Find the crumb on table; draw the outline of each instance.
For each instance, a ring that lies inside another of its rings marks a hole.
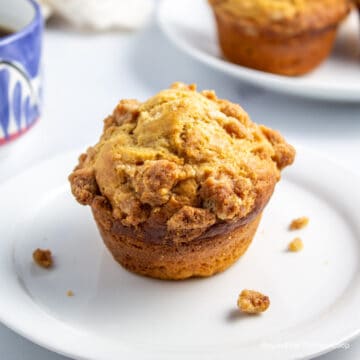
[[[304,246],[303,243],[302,239],[298,237],[296,237],[290,242],[288,246],[288,250],[292,252],[298,252],[302,250]]]
[[[249,290],[245,289],[240,294],[238,298],[238,302],[237,303],[238,307],[242,312],[250,314],[255,314],[263,312],[267,310],[270,304],[269,297],[259,292],[253,290]]]
[[[53,266],[53,260],[51,251],[47,249],[45,250],[38,248],[33,253],[33,259],[35,263],[39,266],[43,268],[49,268]]]
[[[72,290],[68,290],[66,294],[67,294],[68,297],[73,297],[74,296],[74,292]]]
[[[304,216],[293,220],[289,226],[290,230],[298,230],[303,228],[307,226],[309,222],[309,218]]]

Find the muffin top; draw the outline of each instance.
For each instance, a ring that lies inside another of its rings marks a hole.
[[[290,35],[306,31],[319,30],[335,25],[346,16],[350,9],[351,5],[351,0],[209,0],[209,3],[218,11],[220,11],[229,16],[235,17],[239,21],[239,25],[242,24],[250,29],[254,26],[268,32],[286,35]]]
[[[271,195],[276,182],[280,176],[280,170],[293,162],[295,151],[277,132],[253,123],[247,114],[239,105],[217,98],[213,91],[197,92],[195,86],[176,83],[170,88],[162,91],[142,104],[136,100],[121,100],[112,114],[104,122],[104,130],[99,142],[80,157],[78,165],[69,177],[74,195],[81,204],[94,205],[94,201],[106,201],[114,219],[122,226],[132,228],[139,237],[165,238],[190,240],[210,232],[210,228],[220,224],[229,226],[244,224],[261,211]]]

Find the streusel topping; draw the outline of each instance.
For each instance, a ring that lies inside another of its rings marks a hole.
[[[122,100],[104,123],[104,131],[99,142],[80,157],[78,166],[69,177],[75,197],[81,204],[91,204],[95,197],[102,196],[110,203],[113,216],[125,226],[136,227],[149,222],[167,227],[168,232],[180,235],[184,230],[196,237],[217,222],[232,222],[247,216],[261,203],[263,194],[272,190],[280,175],[280,170],[294,161],[295,150],[277,132],[253,123],[247,114],[239,105],[217,98],[213,91],[197,92],[195,86],[176,83],[171,88],[162,91],[142,104],[136,100]]]
[[[311,30],[322,29],[336,24],[349,12],[351,5],[351,0],[209,0],[209,3],[213,6],[216,11],[220,11],[229,15],[229,16],[236,17],[240,24],[246,25],[250,29],[254,24],[257,28],[266,27],[266,31],[273,32],[283,31],[286,34],[293,34]]]

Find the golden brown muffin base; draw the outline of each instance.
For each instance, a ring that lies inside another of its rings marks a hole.
[[[133,100],[121,100],[112,114],[105,120],[103,133],[99,142],[79,157],[79,163],[69,177],[73,194],[80,204],[90,205],[104,241],[116,260],[126,268],[139,274],[164,279],[182,279],[195,276],[209,276],[224,270],[245,252],[253,237],[262,212],[271,196],[282,169],[293,162],[295,151],[276,131],[254,124],[239,105],[217,98],[213,91],[196,92],[195,86],[176,83],[169,89],[164,90],[143,103]]]
[[[129,271],[145,276],[167,280],[180,280],[192,277],[207,277],[223,271],[233,264],[246,251],[254,236],[261,218],[260,213],[248,223],[226,233],[211,237],[198,239],[187,243],[175,243],[162,244],[150,243],[129,235],[114,230],[118,225],[108,209],[97,205],[92,207],[93,214],[99,230],[105,244],[116,261]]]
[[[288,37],[278,36],[275,34],[263,34],[265,33],[253,34],[248,32],[241,26],[237,23],[236,19],[221,12],[215,10],[215,17],[217,22],[219,42],[224,55],[230,61],[244,66],[267,72],[283,75],[293,76],[302,75],[313,70],[327,58],[333,46],[337,30],[337,26],[333,25],[322,30],[311,31]]]

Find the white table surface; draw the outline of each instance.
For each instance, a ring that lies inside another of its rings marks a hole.
[[[96,35],[90,35],[64,29],[48,29],[45,36],[44,62],[45,72],[45,104],[43,116],[33,129],[21,139],[11,144],[0,148],[0,183],[10,178],[33,164],[59,153],[78,148],[84,149],[89,145],[96,142],[101,131],[103,118],[107,115],[121,98],[132,98],[145,99],[159,90],[168,87],[173,81],[196,82],[201,89],[216,89],[219,96],[238,102],[248,111],[254,120],[280,130],[293,145],[309,147],[360,173],[360,104],[347,104],[312,101],[273,93],[249,86],[206,67],[193,60],[173,47],[163,35],[155,24],[151,23],[146,29],[136,33],[111,33]],[[48,351],[24,339],[0,324],[0,359],[9,360],[58,360],[66,358]],[[349,349],[339,349],[321,357],[322,360],[333,360],[337,359],[354,360],[360,359],[360,339],[350,343]]]

